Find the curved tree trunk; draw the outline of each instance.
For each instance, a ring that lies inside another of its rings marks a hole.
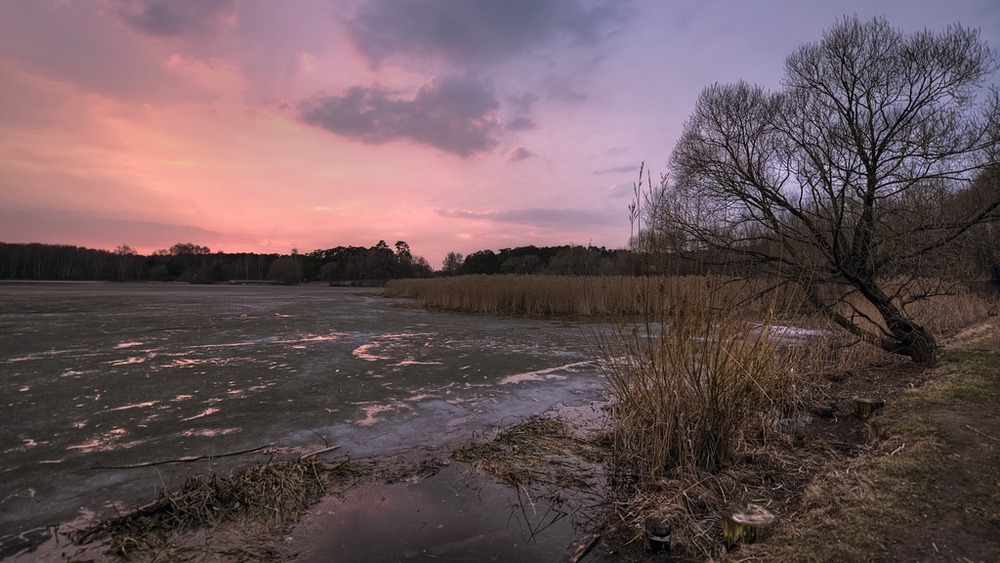
[[[873,280],[869,279],[856,284],[861,293],[877,310],[885,322],[889,334],[881,339],[880,347],[889,352],[904,355],[919,363],[932,363],[937,359],[938,345],[933,335],[925,328],[906,316],[900,308],[876,284]]]
[[[918,363],[934,363],[938,355],[938,345],[932,333],[922,326],[910,319],[873,283],[865,283],[855,280],[854,285],[870,304],[876,308],[886,325],[888,331],[876,332],[863,328],[848,318],[838,313],[819,296],[815,287],[805,286],[806,294],[811,302],[815,306],[837,324],[859,339],[891,353],[906,356]]]
[[[889,352],[896,353],[910,357],[915,363],[932,363],[937,360],[938,346],[935,338],[927,329],[904,317],[896,311],[897,316],[893,317],[880,309],[883,316],[894,339],[886,338],[882,348]]]

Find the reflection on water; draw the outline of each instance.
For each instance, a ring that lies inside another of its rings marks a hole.
[[[296,543],[291,546],[300,553],[297,560],[309,563],[336,560],[379,562],[414,560],[534,562],[559,560],[573,535],[572,523],[568,514],[540,500],[528,498],[518,489],[509,489],[476,477],[469,467],[456,462],[428,480],[416,478],[389,487],[363,488],[350,492],[346,498],[327,498],[298,526]]]
[[[584,404],[601,398],[604,390],[583,328],[566,323],[444,314],[390,307],[393,301],[328,287],[238,287],[90,284],[86,285],[0,286],[0,355],[0,535],[70,519],[82,508],[99,511],[110,501],[140,502],[154,495],[156,486],[179,482],[188,471],[222,470],[253,459],[243,457],[151,470],[95,470],[91,467],[133,465],[154,460],[242,451],[269,443],[292,448],[312,447],[324,440],[342,446],[340,453],[357,457],[439,449],[493,425],[510,423],[560,404]]]

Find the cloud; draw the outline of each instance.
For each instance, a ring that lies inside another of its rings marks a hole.
[[[395,97],[396,92],[379,87],[352,87],[342,95],[318,95],[298,103],[299,119],[305,123],[319,127],[336,134],[370,144],[380,144],[400,140],[407,140],[436,147],[464,158],[496,147],[502,127],[496,115],[499,104],[489,83],[466,76],[452,76],[434,79],[418,89],[411,99]]]
[[[529,115],[534,104],[538,99],[537,95],[531,92],[518,95],[511,95],[506,98],[507,105],[510,109],[513,116],[505,121],[504,126],[506,131],[517,131],[533,129],[537,126],[533,120]]]
[[[615,183],[606,188],[607,193],[614,198],[635,197],[635,184],[618,182],[620,183]]]
[[[621,166],[609,168],[598,170],[591,172],[595,175],[614,174],[629,173],[636,174],[639,169],[639,164],[631,164],[629,165]]]
[[[630,4],[617,0],[598,0],[594,3],[575,0],[411,0],[387,2],[368,2],[357,16],[345,22],[350,38],[357,49],[374,64],[391,55],[435,56],[449,61],[469,64],[499,61],[538,48],[562,44],[590,46],[596,45],[631,16]]]
[[[215,98],[203,87],[173,73],[164,72],[162,50],[148,47],[146,37],[123,31],[117,12],[106,13],[93,2],[0,2],[0,60],[6,67],[5,72],[14,71],[27,77],[74,85],[89,93],[95,93],[133,102],[157,104],[182,101],[207,102]],[[78,107],[91,101],[83,92],[77,92],[75,100],[67,102]],[[8,89],[8,83],[0,78],[0,89]]]
[[[461,219],[557,229],[579,229],[587,227],[616,225],[621,222],[620,217],[621,213],[602,210],[535,208],[498,211],[478,211],[447,209],[436,209],[435,213],[442,218]]]
[[[146,252],[168,247],[176,242],[189,240],[212,247],[235,238],[237,243],[245,243],[249,240],[187,224],[132,220],[94,215],[84,211],[45,209],[11,209],[0,211],[0,240],[11,242],[58,244],[72,243],[90,247],[109,249],[121,244],[127,244]]]
[[[120,16],[133,28],[143,33],[160,37],[178,37],[197,38],[213,35],[217,29],[234,18],[237,4],[235,0],[129,0],[120,11]]]
[[[524,147],[519,146],[511,151],[508,156],[508,163],[514,163],[522,161],[533,157],[537,155]]]
[[[504,125],[505,130],[512,131],[517,131],[534,129],[536,126],[535,122],[530,118],[526,116],[518,116],[506,121]]]

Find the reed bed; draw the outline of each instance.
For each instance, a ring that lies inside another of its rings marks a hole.
[[[744,298],[743,307],[763,284],[713,276],[638,277],[625,276],[471,275],[448,278],[391,280],[387,283],[383,294],[387,297],[411,298],[418,300],[427,308],[471,313],[528,316],[564,316],[611,319],[634,318],[642,314],[646,305],[639,296],[644,287],[668,280],[674,291],[700,291],[705,284],[711,284],[737,301],[736,296]]]
[[[473,313],[534,316],[558,315],[563,316],[598,317],[627,315],[635,311],[633,287],[636,278],[624,277],[526,276],[507,275],[500,276],[474,275],[450,278],[393,280],[387,283],[384,294],[389,297],[417,298],[429,308]]]

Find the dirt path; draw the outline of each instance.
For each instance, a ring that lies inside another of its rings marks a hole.
[[[949,347],[940,364],[919,378],[927,381],[892,397],[889,406],[868,423],[873,435],[868,451],[854,458],[833,460],[803,493],[801,512],[780,528],[764,544],[742,548],[729,554],[730,560],[805,561],[996,561],[1000,555],[1000,341],[994,332]],[[872,392],[892,392],[874,385]]]
[[[1000,425],[996,410],[979,405],[963,405],[957,408],[935,407],[922,413],[928,423],[939,431],[944,446],[941,465],[933,471],[925,487],[915,483],[921,490],[915,490],[915,504],[910,525],[902,527],[900,536],[893,541],[893,547],[899,558],[908,560],[991,561],[1000,556]]]

